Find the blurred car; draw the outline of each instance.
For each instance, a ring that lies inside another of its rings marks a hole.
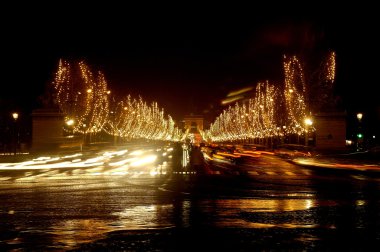
[[[290,159],[301,157],[310,157],[314,155],[313,148],[309,146],[293,144],[282,144],[284,145],[279,145],[274,151],[275,155],[279,156],[283,158]]]

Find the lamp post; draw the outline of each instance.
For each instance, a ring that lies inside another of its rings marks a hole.
[[[12,116],[14,120],[14,131],[13,136],[14,134],[13,138],[14,150],[14,155],[16,155],[17,151],[18,141],[19,140],[18,137],[19,132],[18,134],[17,119],[19,118],[19,114],[17,112],[13,112],[15,113],[12,113]]]
[[[116,112],[112,111],[109,113],[111,114],[112,122],[112,129],[113,133],[112,131],[113,137],[113,145],[116,146],[117,144],[117,136],[116,121]]]
[[[313,123],[313,121],[309,118],[305,118],[304,122],[305,124],[305,145],[308,146],[308,140],[309,134],[308,134],[310,127]]]
[[[357,113],[357,118],[360,123],[361,121],[362,117],[363,119],[363,114],[361,113]]]
[[[284,139],[280,142],[283,144],[285,144],[286,138],[286,126],[284,126],[286,125],[282,126],[283,130],[283,134],[282,139]]]
[[[358,122],[357,139],[357,151],[360,151],[362,148],[363,138],[362,127],[361,123],[362,123],[363,114],[361,113],[357,113],[356,118],[357,116]]]
[[[68,128],[69,137],[70,136],[74,135],[73,134],[73,132],[74,128],[73,130],[74,123],[75,123],[73,119],[69,119],[65,122]]]

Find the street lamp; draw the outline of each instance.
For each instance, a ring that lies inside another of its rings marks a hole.
[[[67,127],[67,132],[70,134],[68,135],[73,135],[73,129],[74,131],[73,127],[75,123],[74,120],[69,118],[70,119],[67,119],[65,123],[66,123]]]
[[[15,112],[11,114],[13,115],[12,116],[15,121],[17,121],[17,120],[19,116],[20,115],[16,112]]]
[[[115,146],[117,143],[117,135],[116,120],[116,112],[112,111],[110,111],[111,116],[112,120],[112,127],[113,133],[112,131],[113,137],[113,145]],[[126,110],[125,107],[124,109]]]
[[[14,112],[13,114],[12,112],[12,116],[14,120],[14,130],[13,137],[14,151],[14,155],[16,155],[17,151],[18,140],[18,136],[17,119],[19,118],[19,114],[17,112]]]
[[[282,142],[281,140],[282,144],[285,144],[286,140],[286,134],[287,136],[286,132],[286,128],[287,128],[285,125],[281,127],[283,128],[282,132],[283,130]]]
[[[74,120],[72,119],[68,119],[70,120],[66,121],[66,123],[68,126],[72,126],[74,124]]]
[[[363,135],[361,131],[362,131],[362,128],[361,121],[363,117],[363,114],[361,113],[357,113],[356,118],[357,116],[358,121],[358,125],[357,138],[357,151],[361,150],[363,146],[362,147],[363,143]]]
[[[357,113],[357,118],[359,122],[360,122],[363,117],[363,114],[361,113]]]
[[[310,128],[310,127],[313,123],[313,121],[309,118],[305,118],[304,122],[305,124],[305,144],[307,147],[308,143],[308,132]]]

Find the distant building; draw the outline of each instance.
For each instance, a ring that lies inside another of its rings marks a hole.
[[[203,124],[204,120],[203,116],[199,115],[195,115],[191,114],[184,117],[184,128],[186,133],[186,138],[189,139],[192,144],[199,145],[202,141],[203,140],[201,134],[202,131],[203,133]]]

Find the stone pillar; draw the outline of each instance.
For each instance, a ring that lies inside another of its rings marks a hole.
[[[346,113],[342,112],[331,112],[327,113],[320,113],[315,115],[316,140],[316,149],[326,151],[342,151],[346,150]]]
[[[42,109],[37,109],[32,112],[32,145],[31,152],[49,152],[53,151],[58,150],[63,141],[64,115],[58,109],[48,108]]]

